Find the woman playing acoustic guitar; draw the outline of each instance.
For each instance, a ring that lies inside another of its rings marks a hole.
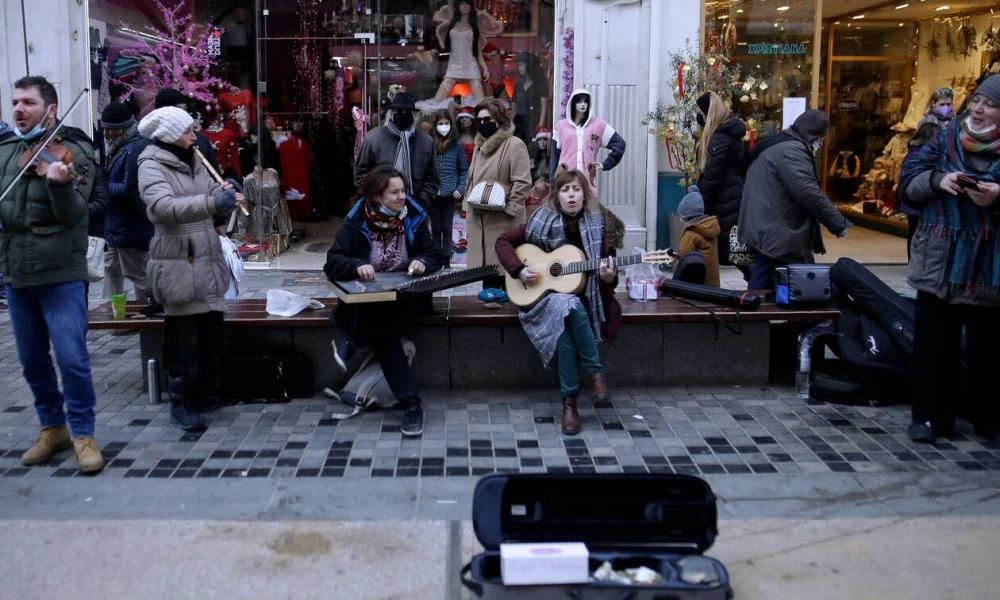
[[[525,332],[541,355],[543,362],[548,365],[558,349],[558,369],[563,408],[562,430],[565,435],[576,435],[580,430],[580,418],[577,406],[580,366],[586,371],[593,385],[592,399],[597,402],[609,399],[597,342],[603,339],[613,340],[621,326],[621,308],[614,296],[614,290],[617,284],[617,272],[610,259],[601,264],[597,277],[591,276],[580,294],[550,293],[531,307],[520,311],[519,317]],[[535,245],[548,252],[567,244],[575,245],[590,259],[615,257],[615,249],[606,236],[605,220],[584,174],[576,170],[566,170],[558,176],[547,200],[532,216],[528,223],[507,231],[498,238],[495,247],[499,261],[511,276],[528,286],[538,282],[538,273],[524,266],[515,253],[517,246],[527,243]]]

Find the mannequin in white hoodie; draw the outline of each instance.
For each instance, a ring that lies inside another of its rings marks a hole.
[[[591,93],[584,89],[578,89],[572,93],[567,103],[566,113],[569,117],[560,120],[556,125],[552,158],[552,179],[563,169],[576,169],[587,174],[590,183],[595,192],[597,187],[597,172],[610,170],[620,162],[626,149],[626,143],[613,127],[594,114]],[[608,148],[609,154],[602,162],[598,161],[598,154],[601,147]]]

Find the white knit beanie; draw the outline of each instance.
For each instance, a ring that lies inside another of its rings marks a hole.
[[[193,123],[193,119],[185,110],[171,106],[167,106],[153,111],[146,115],[140,122],[138,128],[140,134],[145,137],[167,143],[176,143]]]

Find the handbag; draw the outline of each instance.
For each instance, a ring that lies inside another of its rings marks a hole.
[[[756,252],[748,245],[739,241],[738,236],[738,226],[734,225],[729,232],[729,261],[733,266],[749,267],[756,261]]]
[[[507,148],[507,143],[505,143],[497,165],[495,178],[481,181],[473,186],[467,193],[465,199],[467,207],[475,211],[500,212],[506,209],[508,191],[504,185],[498,181],[500,168],[503,163]],[[476,148],[473,160],[473,166],[480,154],[480,149]],[[472,182],[474,173],[470,173],[468,179]]]
[[[105,273],[105,240],[101,238],[92,236],[88,236],[88,245],[86,257],[87,261],[88,281],[93,283],[103,280]]]
[[[832,289],[829,265],[801,264],[793,264],[782,267],[778,267],[775,271],[776,277],[775,302],[780,306],[794,308],[807,306],[814,307],[827,305],[831,304]]]

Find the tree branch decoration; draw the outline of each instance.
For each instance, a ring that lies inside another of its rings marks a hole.
[[[654,112],[648,113],[642,121],[643,125],[656,125],[651,131],[666,141],[668,162],[670,168],[681,172],[680,185],[685,187],[697,181],[700,175],[698,167],[696,146],[700,131],[696,117],[699,111],[696,104],[697,98],[707,92],[715,92],[727,102],[731,99],[740,103],[756,100],[759,93],[769,88],[767,81],[751,77],[741,78],[740,68],[721,55],[700,52],[687,40],[683,49],[670,54],[673,98],[673,103],[658,103]]]
[[[192,14],[185,10],[185,2],[181,0],[172,8],[168,8],[159,0],[155,0],[156,7],[161,11],[167,30],[162,31],[148,25],[144,28],[157,42],[142,40],[142,44],[122,50],[122,56],[143,61],[143,66],[129,76],[113,79],[127,90],[120,100],[124,101],[137,92],[150,99],[139,110],[144,115],[153,108],[153,100],[158,91],[165,88],[177,89],[190,98],[204,103],[214,110],[218,109],[217,92],[233,87],[224,80],[211,74],[211,70],[218,61],[208,53],[209,38],[212,34],[210,27],[197,27],[192,21]]]

